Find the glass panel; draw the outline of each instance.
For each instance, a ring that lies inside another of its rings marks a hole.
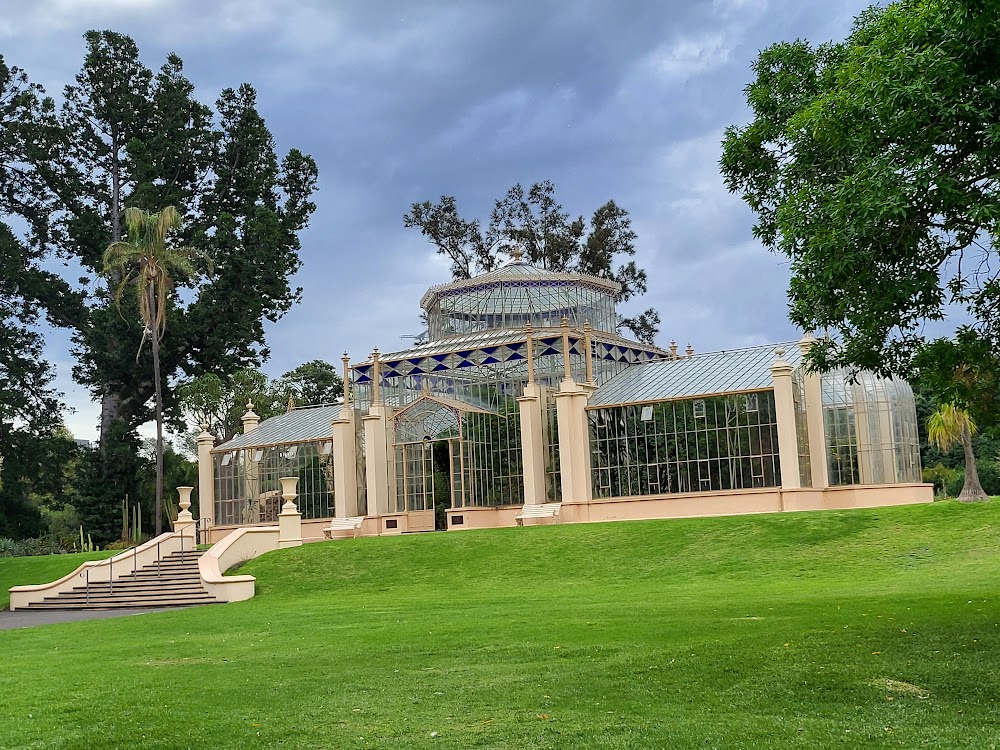
[[[653,404],[648,420],[643,418],[644,405],[634,405],[589,410],[594,496],[601,498],[731,490],[759,487],[775,487],[780,485],[777,433],[773,392],[763,390],[750,399],[743,395],[669,401]],[[757,409],[747,409],[748,404],[755,405]]]
[[[877,484],[921,481],[916,411],[912,391],[906,382],[899,379],[882,379],[869,372],[850,373],[843,370],[824,374],[821,381],[830,486],[858,484]]]
[[[322,441],[288,446],[259,447],[243,449],[225,455],[229,457],[228,463],[216,456],[215,467],[216,501],[214,522],[219,525],[275,523],[282,503],[279,477],[294,476],[298,478],[296,503],[303,519],[330,518],[334,515],[334,490],[333,455],[322,452]]]

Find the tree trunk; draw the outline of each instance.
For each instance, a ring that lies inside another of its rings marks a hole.
[[[150,310],[153,311],[153,318],[150,322],[154,375],[156,439],[156,484],[155,507],[155,535],[159,536],[162,532],[163,500],[164,485],[163,470],[163,423],[161,382],[159,360],[159,327],[155,319],[155,294],[153,284],[147,281]]]
[[[99,438],[102,455],[106,455],[106,442],[110,437],[113,423],[120,418],[123,408],[123,402],[122,395],[109,386],[105,386],[101,401]]]
[[[120,147],[117,133],[112,133],[111,153],[112,161],[111,175],[112,179],[111,202],[112,236],[112,242],[117,242],[122,239],[121,222],[121,170]]]
[[[977,470],[976,461],[972,445],[971,435],[967,423],[962,430],[962,441],[965,457],[965,473],[963,487],[958,498],[960,502],[975,502],[989,500],[981,485]]]
[[[111,148],[111,237],[113,243],[122,240],[121,221],[121,183],[119,146],[117,142],[117,134],[113,134]],[[110,386],[106,386],[102,397],[99,442],[102,459],[102,471],[106,471],[105,461],[107,454],[105,445],[106,439],[110,434],[111,425],[120,418],[122,412],[123,400],[120,393],[114,392]],[[110,275],[109,282],[109,287],[113,289],[120,283],[120,275],[116,272]]]

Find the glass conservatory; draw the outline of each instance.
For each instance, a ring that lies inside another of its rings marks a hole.
[[[867,506],[930,501],[931,486],[921,483],[915,407],[908,384],[863,373],[810,373],[802,363],[814,339],[703,354],[665,350],[620,336],[615,303],[621,288],[612,280],[536,268],[517,259],[502,268],[475,278],[432,287],[420,301],[428,323],[427,341],[389,354],[375,349],[364,363],[344,359],[345,403],[297,409],[258,424],[252,410],[245,416],[245,432],[199,456],[219,528],[273,523],[281,507],[279,477],[298,477],[298,507],[314,539],[332,519],[364,519],[352,527],[376,534],[535,523],[542,518],[564,522]]]
[[[257,428],[236,437],[213,450],[215,516],[215,525],[244,525],[276,522],[282,503],[279,477],[297,476],[297,505],[304,519],[331,518],[335,515],[333,445],[330,426],[341,410],[339,405],[322,405],[298,409],[265,421]]]
[[[794,488],[806,488],[921,483],[915,404],[910,386],[900,379],[882,379],[870,373],[839,371],[814,376],[821,394],[822,432],[814,436],[809,433],[806,397],[806,371],[801,365],[801,350],[794,342],[777,346],[791,372],[792,421],[781,426],[776,407],[773,367],[776,348],[770,346],[701,355],[689,359],[655,362],[623,374],[595,392],[589,406],[594,497],[602,498],[698,492],[720,492],[782,486],[780,442],[782,427],[791,445],[786,458],[797,462],[791,472],[800,480]],[[814,455],[825,465],[825,481],[817,481],[812,473]],[[810,440],[820,443],[818,452],[811,449]]]
[[[553,394],[567,371],[578,380],[601,384],[626,368],[665,355],[665,351],[618,336],[614,299],[620,288],[618,283],[579,274],[550,272],[516,261],[487,275],[430,289],[421,302],[427,316],[429,341],[412,348],[387,354],[375,353],[370,361],[352,368],[353,407],[365,415],[376,398],[388,407],[399,410],[392,418],[394,491],[390,508],[395,511],[430,507],[432,490],[436,483],[449,508],[477,506],[518,506],[524,503],[522,453],[518,399],[531,377],[542,388],[545,401],[544,434],[546,497],[554,502],[560,498],[558,437]]]

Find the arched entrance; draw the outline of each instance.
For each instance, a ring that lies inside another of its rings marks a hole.
[[[462,415],[466,412],[484,411],[459,401],[426,395],[401,410],[394,418],[396,490],[394,512],[435,512],[435,528],[446,528],[445,510],[463,505],[466,481],[465,449],[462,438]]]

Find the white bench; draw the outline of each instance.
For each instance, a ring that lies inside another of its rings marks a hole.
[[[333,539],[333,531],[352,531],[354,539],[358,536],[360,530],[365,517],[361,516],[358,517],[336,518],[332,519],[330,525],[322,529],[326,539]]]
[[[518,526],[523,526],[523,520],[533,518],[554,518],[558,516],[561,508],[561,503],[547,503],[543,504],[525,504],[520,512],[515,517]]]

